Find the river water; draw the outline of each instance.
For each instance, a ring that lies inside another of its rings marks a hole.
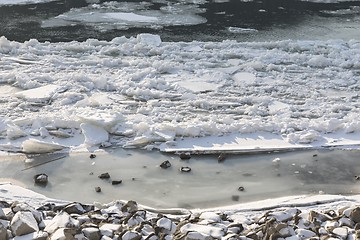
[[[160,35],[163,41],[221,41],[227,39],[232,39],[240,41],[268,41],[292,39],[310,40],[341,39],[360,39],[360,33],[360,1],[332,3],[328,1],[320,2],[285,0],[241,1],[237,0],[217,1],[153,1],[144,3],[139,1],[115,1],[110,4],[106,0],[94,5],[82,0],[63,0],[39,4],[9,5],[0,5],[0,35],[6,36],[9,40],[24,41],[35,38],[41,41],[83,41],[90,38],[109,40],[119,36],[135,36],[140,33],[147,32]],[[140,20],[136,23],[132,23],[119,26],[119,20],[115,25],[113,21],[95,21],[96,16],[86,17],[83,13],[96,14],[98,9],[101,13],[118,11],[119,9],[124,13],[143,13],[152,16],[166,12],[166,19],[171,19],[171,23],[164,26],[160,26],[152,24],[144,24],[145,20]],[[75,9],[76,18],[64,25],[57,23],[50,26],[46,21],[57,19],[69,19],[68,13],[73,14]],[[194,15],[183,15],[190,11]],[[200,16],[204,21],[196,22]],[[195,23],[190,23],[193,16]],[[65,14],[65,18],[60,17]]]

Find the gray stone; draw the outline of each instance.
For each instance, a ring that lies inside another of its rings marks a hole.
[[[15,236],[19,236],[39,231],[38,224],[36,220],[31,212],[19,211],[14,216],[10,224],[11,225],[11,229],[13,233]]]
[[[9,236],[8,236],[6,227],[2,224],[0,222],[0,239],[3,240],[8,240],[9,238]]]
[[[140,240],[142,237],[143,236],[139,233],[134,231],[127,231],[122,237],[121,239],[124,240]]]
[[[75,228],[79,226],[79,221],[76,220],[72,218],[71,217],[68,213],[64,212],[61,212],[58,214],[48,223],[47,224],[44,230],[50,234],[54,233],[57,229],[62,228]]]
[[[94,227],[88,227],[90,228],[86,228],[82,229],[82,234],[83,232],[84,236],[90,240],[99,240],[101,238],[101,234],[99,229]]]
[[[353,209],[350,213],[350,218],[353,222],[358,223],[360,222],[360,207],[357,207]]]

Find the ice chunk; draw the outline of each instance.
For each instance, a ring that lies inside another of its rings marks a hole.
[[[34,139],[29,139],[25,141],[24,141],[22,145],[22,149],[24,153],[49,153],[65,149],[67,147],[58,144],[45,142]]]
[[[235,86],[236,85],[247,85],[254,84],[256,80],[256,76],[254,74],[246,72],[239,72],[235,74],[234,74],[232,78],[233,78]]]
[[[109,139],[109,135],[107,131],[103,128],[99,126],[94,125],[89,123],[82,123],[80,126],[85,137],[85,139],[84,143],[88,145],[93,146],[101,144],[108,141]]]
[[[110,13],[105,13],[104,16],[105,18],[109,18],[118,20],[122,20],[136,22],[148,22],[146,23],[156,22],[158,19],[155,17],[146,16],[133,13],[121,12],[108,12]]]
[[[43,103],[49,101],[52,96],[63,89],[63,87],[56,85],[51,84],[44,86],[19,92],[16,93],[15,96],[21,98],[30,102],[39,102]]]
[[[12,49],[12,47],[9,40],[6,37],[2,36],[0,38],[0,53],[9,53]],[[1,6],[1,1],[0,4]],[[13,0],[9,0],[11,1]]]
[[[160,46],[162,41],[159,35],[147,34],[143,33],[145,34],[139,34],[137,37],[138,42],[139,42],[146,45],[155,46]]]

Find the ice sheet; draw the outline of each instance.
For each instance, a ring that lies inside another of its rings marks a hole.
[[[303,41],[293,41],[241,43],[235,41],[213,42],[162,42],[160,36],[149,34],[141,34],[134,38],[118,37],[109,42],[90,39],[85,42],[55,43],[40,43],[36,40],[19,43],[0,37],[0,57],[2,61],[1,82],[23,90],[2,99],[0,111],[1,120],[0,143],[10,149],[18,149],[29,138],[57,144],[74,149],[83,149],[84,138],[90,145],[144,147],[148,149],[159,148],[165,149],[212,150],[227,150],[254,151],[268,149],[300,148],[358,145],[360,128],[358,87],[359,83],[360,42],[355,40]],[[92,124],[103,129],[100,140],[93,141],[88,137],[98,134],[88,134],[80,128],[81,124]],[[212,140],[212,145],[194,147],[203,138]],[[27,59],[26,64],[13,59]],[[271,138],[261,138],[264,134],[270,134]],[[247,140],[247,134],[253,134]]]

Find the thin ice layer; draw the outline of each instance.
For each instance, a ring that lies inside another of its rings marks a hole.
[[[83,123],[91,123],[109,133],[108,144],[136,147],[151,146],[162,141],[174,146],[180,138],[227,135],[232,133],[243,134],[265,132],[271,133],[292,144],[306,144],[326,140],[327,133],[340,133],[357,140],[360,127],[359,114],[360,42],[336,40],[322,41],[292,41],[241,43],[234,41],[212,42],[162,42],[158,35],[143,34],[135,38],[118,37],[109,42],[90,39],[85,42],[55,43],[43,43],[33,40],[22,43],[8,41],[5,37],[0,37],[0,55],[1,61],[0,82],[25,90],[51,89],[51,94],[42,93],[48,101],[35,101],[30,97],[23,98],[19,94],[0,96],[1,136],[1,144],[20,144],[30,137],[67,146],[76,144],[68,139],[84,136],[79,125]],[[60,141],[53,131],[73,136]],[[61,86],[61,89],[53,88],[45,86]]]

